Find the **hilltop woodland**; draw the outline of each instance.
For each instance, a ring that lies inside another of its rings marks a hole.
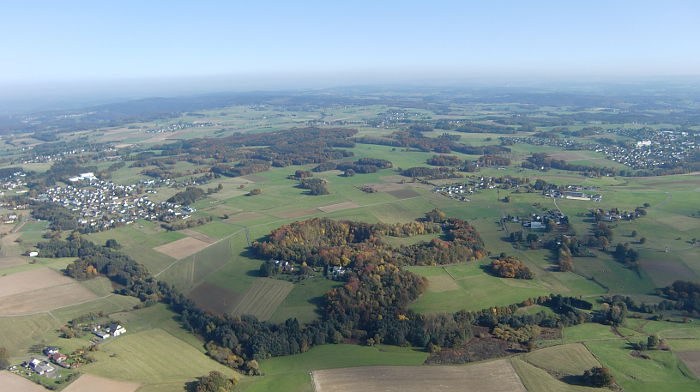
[[[146,307],[162,301],[180,315],[182,326],[205,340],[208,355],[224,364],[250,375],[260,374],[257,360],[305,352],[312,346],[330,343],[352,342],[425,347],[433,352],[465,344],[473,338],[472,328],[488,328],[494,336],[522,350],[528,349],[539,333],[539,327],[556,328],[594,320],[603,323],[618,324],[625,316],[628,306],[643,311],[657,311],[660,307],[698,310],[698,285],[677,284],[661,293],[669,299],[660,305],[636,304],[628,298],[614,298],[599,311],[589,312],[593,304],[579,299],[559,296],[543,296],[512,305],[472,311],[423,315],[409,311],[408,306],[425,290],[425,279],[401,267],[407,265],[433,265],[470,261],[486,256],[481,238],[467,221],[446,217],[438,210],[427,213],[424,220],[402,224],[373,224],[317,218],[276,228],[264,241],[254,243],[253,249],[260,257],[286,260],[306,266],[342,266],[346,271],[340,278],[345,284],[325,293],[321,319],[305,325],[292,318],[278,324],[258,320],[254,317],[212,313],[198,308],[194,302],[168,284],[157,280],[141,265],[114,247],[96,245],[74,232],[66,240],[54,239],[37,245],[45,257],[78,257],[65,269],[66,274],[79,280],[85,280],[100,275],[108,277],[119,287],[118,293],[139,298]],[[383,236],[406,237],[440,231],[444,238],[395,248],[385,244]],[[551,307],[552,313],[516,314],[517,308],[533,304]]]

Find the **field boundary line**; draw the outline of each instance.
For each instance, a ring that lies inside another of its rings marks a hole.
[[[76,303],[75,303],[41,311],[23,314],[5,315],[0,315],[0,318],[8,318],[15,317],[30,316],[34,315],[50,313],[50,312],[74,306],[80,305],[91,302],[107,298],[115,295],[113,292],[105,296],[98,297]]]
[[[213,243],[207,245],[197,252],[191,255],[192,257],[193,255],[193,262],[196,255],[209,247],[229,239],[235,235],[239,234],[244,229],[241,229],[224,237]],[[173,261],[172,263],[159,272],[153,275],[156,277],[156,278],[164,272],[166,271],[183,260],[185,260],[190,257],[189,256],[184,258]]]

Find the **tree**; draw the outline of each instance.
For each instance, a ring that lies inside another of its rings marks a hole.
[[[647,238],[643,237],[639,239],[639,244],[645,244],[646,240],[646,239]]]
[[[10,366],[9,357],[9,355],[5,347],[0,347],[0,369],[5,369]]]
[[[355,175],[356,174],[355,170],[349,168],[344,171],[344,176],[347,177],[351,177]]]
[[[114,239],[108,239],[105,244],[105,247],[109,248],[116,249],[120,248],[122,246]]]
[[[594,367],[589,370],[586,370],[583,375],[583,380],[586,385],[588,385],[599,388],[611,386],[615,382],[613,377],[608,368],[602,367]]]
[[[249,196],[253,196],[262,194],[262,190],[258,188],[253,188],[255,189],[251,189],[248,194]]]
[[[635,230],[634,229],[631,233],[631,237],[636,237],[637,235],[637,231]]]
[[[238,381],[234,378],[228,378],[218,371],[212,371],[206,376],[198,377],[197,381],[188,384],[187,389],[192,392],[232,392]]]
[[[434,222],[438,223],[443,221],[446,217],[445,213],[438,209],[434,209],[424,214],[425,215],[425,219],[430,222]]]
[[[650,349],[654,349],[658,347],[660,343],[659,337],[656,335],[649,335],[647,341],[647,347]]]

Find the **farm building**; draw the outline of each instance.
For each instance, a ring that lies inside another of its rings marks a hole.
[[[53,372],[55,369],[50,363],[34,358],[28,364],[31,369],[36,373],[40,375],[45,375],[45,374]]]

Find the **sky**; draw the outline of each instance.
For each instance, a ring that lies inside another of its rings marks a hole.
[[[13,93],[22,89],[110,84],[132,87],[187,82],[211,89],[219,85],[278,88],[382,81],[536,77],[543,78],[597,76],[614,78],[700,75],[700,1],[623,1],[540,1],[536,0],[490,1],[329,1],[155,1],[18,1],[4,0],[0,9],[0,89]]]

